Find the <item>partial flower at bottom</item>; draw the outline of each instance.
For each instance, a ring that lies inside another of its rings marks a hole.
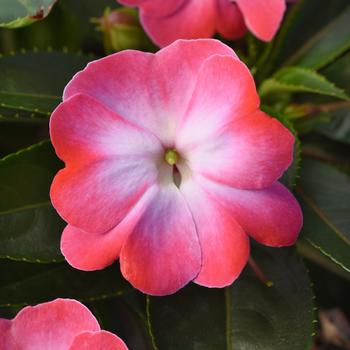
[[[109,332],[101,330],[97,321],[90,311],[82,304],[75,300],[69,299],[56,299],[56,300],[34,306],[28,306],[21,310],[13,320],[0,319],[0,349],[3,350],[108,350],[127,350],[125,343],[117,336]]]
[[[294,137],[281,123],[259,110],[259,100],[253,79],[248,69],[229,47],[213,39],[180,40],[154,54],[128,50],[92,62],[67,85],[62,103],[53,113],[50,124],[51,138],[57,154],[67,166],[56,175],[51,188],[52,204],[68,223],[61,240],[61,249],[68,262],[76,268],[87,271],[101,269],[111,264],[119,258],[122,274],[136,288],[151,295],[164,295],[173,293],[191,281],[207,287],[223,287],[229,285],[239,276],[249,257],[249,236],[263,244],[275,247],[293,245],[303,224],[301,210],[293,195],[277,181],[292,162]]]

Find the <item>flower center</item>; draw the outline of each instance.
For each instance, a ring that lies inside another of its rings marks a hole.
[[[179,155],[176,150],[172,149],[168,149],[165,153],[164,158],[167,163],[172,166],[176,164],[180,158]]]

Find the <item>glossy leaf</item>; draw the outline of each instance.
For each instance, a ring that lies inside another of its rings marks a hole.
[[[28,25],[38,20],[42,19],[48,15],[52,7],[57,0],[1,0],[0,13],[0,27],[11,28],[16,28]]]
[[[31,123],[33,124],[38,123],[47,124],[49,119],[47,115],[45,114],[35,113],[17,109],[10,108],[0,107],[0,123]]]
[[[273,287],[268,287],[258,279],[248,266],[244,272],[232,286],[225,289],[210,289],[192,285],[172,296],[161,298],[149,298],[149,320],[155,344],[158,349],[176,350],[178,349],[215,350],[244,350],[248,349],[271,350],[283,350],[310,349],[313,330],[313,305],[310,284],[305,268],[293,249],[260,248],[253,251],[253,256],[262,270],[273,283]]]
[[[302,165],[300,184],[297,189],[297,193],[301,203],[304,215],[303,237],[335,262],[342,266],[346,270],[350,271],[350,256],[349,252],[350,246],[350,177],[336,168],[328,164],[316,160],[304,159]]]
[[[113,265],[101,271],[90,272],[86,272],[74,269],[65,263],[55,264],[36,264],[12,261],[10,260],[0,260],[0,306],[5,306],[21,304],[34,304],[54,299],[59,297],[64,298],[72,298],[80,300],[93,300],[103,298],[114,295],[119,295],[128,291],[130,287],[121,275],[119,271],[119,266]]]
[[[348,100],[349,99],[345,92],[333,84],[320,74],[313,70],[300,67],[288,67],[280,70],[272,78],[265,81],[260,87],[259,92],[262,98],[272,94],[284,92],[295,92],[299,93],[303,92],[307,92],[330,96]]]
[[[328,119],[328,123],[321,123],[316,129],[323,134],[333,139],[343,142],[350,143],[350,103],[329,103],[329,110],[323,113],[324,117]],[[348,53],[323,70],[323,74],[340,87],[344,89],[347,94],[350,94],[350,53]]]
[[[282,26],[273,44],[273,48],[272,53],[269,57],[269,63],[271,66],[271,61],[278,66],[287,61],[289,65],[294,64],[294,60],[303,52],[308,45],[307,43],[312,42],[314,37],[335,18],[343,13],[349,4],[349,0],[341,0],[323,1],[321,5],[320,0],[298,0],[292,7],[282,24]]]
[[[13,55],[5,55],[0,58],[0,79],[1,83],[0,92],[0,106],[38,113],[50,114],[56,106],[60,103],[63,90],[65,86],[75,73],[84,68],[92,58],[76,54],[59,52],[26,52]]]
[[[296,60],[299,65],[310,68],[317,69],[323,67],[338,57],[348,49],[350,48],[350,28],[349,24],[350,18],[350,5],[345,10],[328,25],[324,28],[306,44],[300,51],[296,53],[292,60]]]
[[[125,295],[106,299],[101,299],[90,302],[89,305],[95,315],[98,315],[99,321],[102,328],[120,336],[123,339],[130,349],[141,350],[153,350],[152,343],[147,330],[147,324],[146,317],[144,313],[146,309],[146,297],[135,290]]]
[[[59,247],[60,236],[65,224],[58,216],[52,207],[49,200],[49,189],[54,174],[63,166],[56,156],[50,143],[46,141],[8,156],[0,160],[0,256],[14,259],[41,262],[63,260]]]

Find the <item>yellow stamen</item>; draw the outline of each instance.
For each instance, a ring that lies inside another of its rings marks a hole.
[[[172,149],[170,149],[166,151],[164,157],[165,161],[170,165],[174,165],[178,162],[179,158],[179,155],[176,150]]]

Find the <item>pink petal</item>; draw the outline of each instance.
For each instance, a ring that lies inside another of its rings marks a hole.
[[[173,0],[169,1],[159,0],[118,0],[118,2],[127,6],[139,7],[141,11],[146,11],[149,13],[151,12],[153,17],[160,17],[169,16],[180,9],[185,2],[190,0]]]
[[[179,41],[161,50],[154,55],[137,51],[127,50],[90,63],[83,71],[77,74],[67,86],[64,93],[64,100],[79,92],[94,97],[119,115],[149,130],[160,138],[165,143],[172,142],[174,135],[177,119],[181,118],[186,109],[193,92],[198,72],[204,60],[214,54],[235,55],[231,49],[217,40],[198,40],[194,41]]]
[[[56,209],[67,222],[85,231],[102,233],[111,230],[121,221],[151,184],[156,180],[158,172],[156,163],[163,153],[163,149],[157,138],[120,117],[92,98],[80,94],[76,94],[61,104],[53,113],[50,124],[51,137],[56,151],[60,158],[66,161],[67,167],[59,172],[54,179],[51,189],[51,199]]]
[[[202,179],[202,184],[209,194],[218,200],[230,210],[235,217],[237,221],[250,236],[262,244],[275,247],[288,246],[294,244],[301,229],[302,223],[302,213],[299,205],[295,198],[284,186],[277,182],[268,188],[259,190],[242,190],[214,183],[210,181]]]
[[[226,55],[213,55],[204,62],[199,73],[197,83],[188,109],[178,129],[177,147],[183,150],[190,149],[196,144],[205,143],[208,138],[229,123],[241,117],[243,117],[256,111],[259,105],[259,99],[253,78],[247,67],[240,61],[234,57]]]
[[[10,331],[11,329],[12,322],[9,320],[0,318],[0,349],[7,350],[15,350],[17,349],[13,338]]]
[[[193,171],[198,172],[210,179],[227,184],[236,188],[249,189],[258,189],[271,186],[283,173],[291,164],[293,157],[293,151],[294,137],[288,129],[283,126],[280,122],[260,111],[254,113],[238,119],[229,124],[214,136],[208,139],[202,144],[190,151],[187,156],[190,166]]]
[[[237,5],[243,14],[247,27],[260,39],[266,41],[270,41],[274,36],[279,28],[281,22],[283,17],[284,12],[286,8],[285,0],[236,0]]]
[[[141,6],[141,12],[140,16],[144,29],[155,43],[160,47],[164,47],[179,39],[185,39],[208,38],[213,36],[215,32],[216,16],[215,0],[187,0],[180,5],[177,9],[167,13],[162,9],[164,2],[157,7]],[[160,10],[163,17],[160,17],[158,10]],[[174,0],[168,2],[170,3]]]
[[[157,138],[151,134],[123,119],[96,100],[86,95],[77,94],[59,105],[53,113],[50,120],[50,127],[51,139],[55,148],[57,155],[67,163],[72,163],[75,167],[79,164],[86,164],[102,158],[121,156],[131,157],[138,156],[141,158],[157,158],[163,151],[161,146]]]
[[[110,231],[102,234],[93,234],[68,225],[63,232],[61,240],[61,250],[67,261],[70,265],[78,269],[86,271],[90,271],[102,269],[107,266],[113,263],[119,256],[120,251],[128,236],[132,231],[143,212],[154,195],[154,191],[150,189],[145,194],[122,222]]]
[[[29,306],[21,310],[12,322],[11,332],[19,349],[28,350],[68,350],[75,336],[84,331],[100,331],[98,323],[90,311],[82,304],[74,300],[66,299],[57,299],[53,301],[37,305],[33,307]]]
[[[78,335],[74,340],[72,344],[69,348],[69,350],[128,350],[128,349],[124,342],[120,338],[113,334],[109,332],[105,331],[101,331],[97,332],[85,332]]]
[[[146,191],[156,180],[157,173],[152,164],[141,162],[136,159],[131,159],[127,161],[115,161],[107,160],[98,162],[87,166],[75,168],[69,167],[62,170],[55,177],[51,187],[51,200],[54,206],[64,220],[76,227],[88,232],[101,233],[109,231],[121,222],[132,208]]]
[[[231,284],[239,275],[247,262],[249,255],[249,242],[248,237],[227,209],[211,198],[201,189],[195,181],[189,181],[181,186],[181,191],[184,195],[188,204],[194,219],[199,239],[202,252],[202,267],[200,272],[194,282],[209,287],[223,287]]]
[[[244,22],[244,19],[241,12],[236,4],[230,1],[226,0],[217,0],[218,12],[217,24],[216,26],[217,30],[224,38],[233,40],[237,39],[241,37],[245,34],[246,30],[246,26]]]
[[[195,226],[190,212],[182,195],[176,186],[172,184],[161,186],[158,194],[150,204],[141,219],[123,247],[120,256],[121,271],[125,278],[136,288],[147,294],[156,295],[165,295],[174,293],[196,277],[200,269],[201,263],[201,253]]]

